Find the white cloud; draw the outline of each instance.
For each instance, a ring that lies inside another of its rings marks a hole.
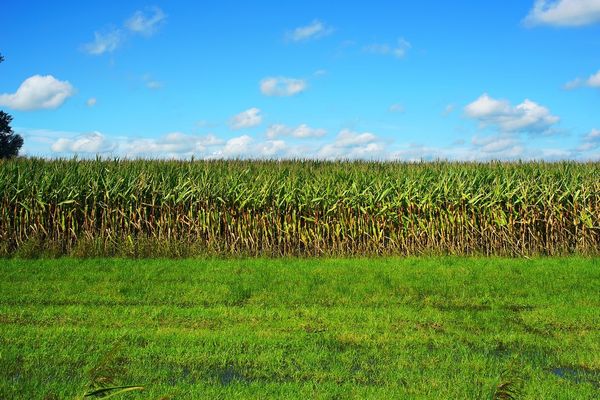
[[[594,140],[600,142],[600,129],[593,129],[584,137],[588,140]]]
[[[289,136],[297,138],[315,138],[324,136],[327,133],[325,129],[312,128],[306,124],[302,124],[295,128],[289,127],[285,125],[281,124],[274,124],[269,127],[266,133],[266,136],[271,139],[282,136]]]
[[[600,69],[598,72],[590,76],[586,82],[588,86],[598,88],[600,87]]]
[[[403,105],[399,104],[393,104],[389,107],[388,111],[394,113],[404,113],[405,111],[405,109]]]
[[[492,136],[482,137],[476,136],[472,138],[472,143],[477,151],[488,154],[493,154],[499,157],[502,156],[505,158],[512,158],[517,157],[523,153],[523,146],[519,140],[511,135],[500,135],[498,136],[494,135]]]
[[[52,144],[51,149],[53,152],[66,153],[100,153],[109,152],[115,149],[115,144],[109,140],[100,132],[91,132],[91,133],[80,135],[73,138],[61,138]]]
[[[94,55],[101,55],[105,53],[110,53],[119,48],[129,35],[126,33],[139,34],[148,37],[156,33],[161,24],[165,21],[166,15],[159,7],[153,7],[148,11],[152,12],[147,14],[141,11],[137,11],[124,23],[125,33],[122,29],[112,28],[103,33],[98,31],[94,32],[94,40],[83,45],[82,49],[89,54]]]
[[[574,152],[570,150],[552,148],[545,148],[538,150],[535,158],[550,161],[568,160],[571,159],[579,158],[582,160],[586,160],[586,157],[580,157],[580,155],[572,153]]]
[[[577,149],[577,150],[581,152],[585,152],[589,151],[594,150],[599,147],[598,143],[593,142],[583,141]]]
[[[600,148],[600,129],[592,129],[589,133],[583,136],[581,143],[577,150],[582,152],[594,150]]]
[[[51,145],[57,141],[58,139],[67,137],[70,138],[77,136],[79,134],[67,131],[59,131],[44,129],[28,129],[19,127],[15,127],[14,131],[24,138],[24,146],[21,150],[24,155],[47,156],[51,151]]]
[[[327,26],[319,20],[315,20],[308,25],[297,28],[290,32],[286,34],[287,39],[293,41],[297,42],[302,41],[308,41],[306,40],[321,38],[330,34],[333,32],[333,28]]]
[[[326,130],[317,128],[312,128],[305,124],[302,124],[297,127],[291,132],[291,136],[298,138],[302,138],[321,137],[326,135]]]
[[[293,128],[287,126],[282,124],[276,124],[269,126],[268,130],[267,128],[266,136],[271,139],[282,136],[289,136],[293,130]]]
[[[473,118],[482,119],[492,115],[505,114],[510,114],[512,109],[508,101],[502,100],[498,100],[491,98],[486,92],[476,100],[465,107],[466,114]]]
[[[491,136],[487,137],[473,137],[470,147],[463,142],[456,143],[451,146],[444,147],[423,145],[419,144],[411,144],[391,153],[388,159],[414,162],[439,160],[462,161],[514,160],[530,158],[535,158],[534,152],[528,151],[522,143],[515,139],[504,136]]]
[[[86,101],[86,105],[89,107],[92,107],[96,105],[97,103],[97,99],[93,97],[91,97]]]
[[[30,133],[31,138],[37,138],[38,142],[51,143],[50,149],[54,152],[76,154],[83,156],[93,154],[110,153],[111,156],[119,156],[131,158],[142,157],[155,157],[174,158],[189,157],[193,155],[205,155],[212,148],[222,145],[226,142],[213,135],[201,136],[188,135],[180,132],[173,132],[158,138],[133,138],[123,137],[109,138],[99,132],[95,132],[84,134],[77,134],[66,132],[56,132],[35,130]]]
[[[372,44],[364,47],[363,50],[370,53],[384,55],[391,55],[397,58],[404,58],[408,51],[412,46],[408,41],[403,38],[398,38],[396,45],[384,44]]]
[[[385,153],[385,145],[382,143],[369,143],[362,146],[356,146],[352,147],[345,157],[352,159],[369,159],[380,160]]]
[[[497,100],[485,93],[476,100],[465,107],[465,112],[466,116],[477,120],[484,126],[494,126],[504,132],[548,132],[552,126],[559,122],[559,117],[552,115],[548,109],[532,101],[527,99],[517,106],[513,106],[506,100]]]
[[[41,109],[53,109],[62,105],[66,99],[74,94],[75,90],[71,84],[67,81],[59,81],[51,75],[42,76],[40,75],[35,75],[26,79],[20,86],[14,94],[0,94],[0,105],[9,107],[16,110],[27,111]]]
[[[578,149],[558,148],[540,145],[540,137],[531,137],[526,141],[514,133],[503,133],[486,136],[475,136],[468,142],[464,140],[454,142],[447,146],[441,146],[412,143],[394,145],[372,133],[343,130],[332,141],[324,143],[310,142],[291,146],[281,139],[260,141],[248,135],[244,135],[224,140],[213,135],[198,136],[177,132],[173,132],[159,138],[108,137],[98,132],[83,134],[43,130],[26,130],[14,129],[25,138],[28,145],[27,154],[43,156],[62,156],[75,154],[80,157],[93,157],[97,155],[108,157],[182,159],[193,157],[201,159],[327,159],[331,160],[342,159],[391,160],[413,161],[430,160],[482,161],[495,160],[600,160],[600,130],[594,129],[581,138],[581,145]]]
[[[284,141],[280,140],[272,140],[261,143],[259,143],[256,149],[256,153],[261,157],[271,158],[280,155],[284,154],[287,149],[287,145]]]
[[[368,132],[362,133],[358,133],[351,131],[347,129],[343,129],[338,135],[335,140],[336,145],[340,147],[350,147],[354,146],[367,144],[375,142],[377,140],[377,136],[373,134]]]
[[[283,77],[269,77],[264,79],[260,83],[260,89],[263,94],[267,96],[292,96],[300,93],[306,90],[307,86],[307,82],[303,79],[299,79]]]
[[[580,78],[577,78],[564,84],[564,89],[567,90],[572,90],[580,87],[585,86],[586,81]]]
[[[337,136],[333,142],[326,144],[319,149],[316,155],[317,158],[332,159],[380,159],[385,158],[385,146],[379,138],[374,134],[367,132],[359,133],[344,129]]]
[[[251,128],[259,125],[262,123],[262,119],[261,110],[257,108],[251,108],[238,114],[231,119],[229,123],[231,128],[235,130],[246,128]]]
[[[269,140],[261,142],[256,142],[255,139],[247,135],[231,138],[225,142],[224,146],[206,156],[206,158],[217,159],[280,159],[288,157],[288,153],[290,149],[286,143],[282,140]]]
[[[164,22],[167,16],[159,7],[154,7],[149,10],[152,14],[147,14],[138,10],[125,22],[125,26],[129,31],[146,36],[150,36],[156,32],[160,24]]]
[[[188,135],[180,132],[172,132],[160,138],[142,138],[126,140],[119,144],[119,151],[129,157],[150,156],[167,156],[173,158],[178,158],[182,156],[189,156],[206,153],[208,149],[217,146],[221,145],[225,142],[213,135],[201,136]]]
[[[92,55],[99,55],[112,52],[117,49],[123,40],[123,36],[121,31],[117,29],[114,29],[106,33],[94,32],[94,41],[86,44],[83,46],[83,50]]]
[[[302,124],[297,128],[280,125],[271,125],[265,141],[249,135],[242,135],[225,140],[212,134],[204,136],[189,135],[181,132],[173,132],[158,138],[132,138],[124,136],[110,137],[98,132],[83,134],[67,132],[14,128],[27,140],[27,154],[61,156],[76,154],[80,157],[91,157],[98,155],[106,157],[188,159],[192,157],[200,159],[318,159],[336,160],[345,159],[422,161],[427,160],[483,161],[494,160],[600,160],[600,130],[594,129],[582,137],[578,148],[554,147],[552,138],[541,136],[523,136],[516,132],[499,132],[485,136],[477,135],[468,140],[455,140],[446,146],[414,143],[395,143],[389,139],[384,139],[371,132],[358,132],[347,129],[342,130],[332,139],[325,141],[314,135],[314,129]],[[283,137],[302,137],[302,130],[313,133],[309,140],[288,144]],[[505,110],[490,100],[491,105],[483,110]]]
[[[525,19],[526,25],[541,25],[564,26],[582,26],[600,22],[600,0],[536,0],[532,9],[529,14]]]
[[[251,145],[254,141],[251,137],[247,135],[242,135],[244,136],[237,137],[227,140],[223,148],[222,153],[225,157],[243,157],[248,155],[250,151]]]
[[[593,74],[586,79],[581,78],[577,78],[571,81],[566,83],[564,86],[565,89],[570,90],[586,86],[594,88],[600,88],[600,70],[594,74]]]

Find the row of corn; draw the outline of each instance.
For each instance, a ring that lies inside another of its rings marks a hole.
[[[256,161],[64,160],[22,159],[0,161],[0,256],[34,256],[42,254],[92,256],[117,255],[139,257],[210,255],[320,256],[452,254],[469,255],[600,254],[600,163],[498,163],[401,163],[298,161]]]

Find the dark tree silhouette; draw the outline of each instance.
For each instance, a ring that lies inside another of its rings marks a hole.
[[[17,134],[15,134],[10,126],[13,117],[3,111],[0,111],[0,158],[9,158],[17,156],[19,151],[23,144],[23,140],[21,136]]]
[[[0,159],[9,158],[17,156],[19,151],[23,144],[23,140],[21,136],[14,133],[10,125],[12,121],[12,116],[0,110]],[[0,64],[5,58],[0,53]]]

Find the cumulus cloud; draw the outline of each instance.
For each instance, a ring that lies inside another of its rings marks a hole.
[[[251,108],[232,117],[229,123],[231,129],[237,130],[247,128],[251,128],[259,125],[262,123],[262,119],[261,110],[257,108]]]
[[[289,148],[287,144],[282,140],[270,140],[258,142],[253,138],[247,135],[232,138],[226,141],[225,144],[216,151],[212,152],[207,158],[216,159],[279,159],[287,157]]]
[[[600,0],[536,0],[532,9],[524,21],[526,25],[547,25],[563,27],[572,26],[570,27],[582,26],[600,22]]]
[[[376,135],[368,132],[362,133],[357,133],[347,129],[343,129],[338,135],[335,140],[337,146],[346,148],[359,145],[363,145],[375,142],[377,139]]]
[[[288,148],[287,144],[282,140],[270,140],[258,144],[256,149],[256,153],[262,158],[271,158],[279,156],[284,154]]]
[[[65,132],[49,133],[45,131],[33,131],[31,136],[40,138],[47,142],[53,137],[61,136],[52,140],[50,148],[53,152],[75,154],[84,156],[97,154],[108,153],[112,156],[121,156],[130,158],[143,157],[159,157],[174,158],[189,157],[193,155],[202,155],[207,153],[213,148],[222,145],[226,142],[213,135],[201,136],[188,135],[180,132],[173,132],[158,138],[131,138],[125,137],[109,138],[99,132],[94,132],[83,134],[70,134]]]
[[[122,32],[117,29],[113,29],[106,33],[94,32],[94,41],[83,45],[83,50],[89,54],[94,55],[101,55],[105,53],[109,53],[115,51],[119,47],[122,42],[124,38]]]
[[[306,41],[308,40],[321,38],[330,34],[333,32],[333,28],[330,27],[318,20],[314,20],[309,24],[305,26],[299,27],[287,33],[286,36],[287,39],[295,42]]]
[[[285,136],[289,136],[297,138],[316,138],[324,136],[327,133],[325,129],[312,128],[306,124],[302,124],[295,128],[291,127],[281,124],[274,124],[269,127],[266,133],[266,136],[271,139],[278,137]]]
[[[213,135],[201,136],[188,135],[180,132],[172,132],[160,138],[139,138],[126,140],[119,144],[119,151],[129,157],[150,156],[165,156],[172,157],[190,156],[207,152],[210,148],[221,145],[225,142]]]
[[[316,155],[317,158],[330,159],[381,159],[385,157],[385,147],[383,143],[375,134],[367,132],[362,133],[354,132],[347,129],[340,131],[333,142],[326,144],[320,148]]]
[[[390,139],[385,139],[371,132],[360,132],[347,129],[342,130],[333,138],[327,141],[320,139],[320,134],[313,134],[317,130],[304,124],[295,128],[280,124],[270,126],[265,140],[245,134],[226,139],[211,134],[204,136],[191,135],[180,132],[173,132],[157,138],[110,137],[98,132],[82,134],[41,130],[17,130],[31,146],[27,148],[28,154],[47,155],[51,149],[53,156],[77,155],[81,157],[92,157],[98,155],[108,157],[188,159],[192,157],[203,159],[308,159],[331,160],[347,159],[416,161],[441,160],[474,161],[501,160],[555,160],[572,159],[585,161],[600,159],[600,130],[594,129],[582,137],[578,148],[556,147],[553,143],[553,139],[547,136],[523,136],[519,132],[503,131],[488,135],[477,135],[468,140],[455,140],[445,146],[437,143],[433,145],[410,142],[396,143]],[[298,141],[288,144],[285,137],[306,137],[313,140]],[[485,110],[505,109],[493,104],[481,112],[486,115]],[[308,136],[303,136],[302,131],[311,132]]]
[[[92,107],[96,105],[97,103],[97,99],[93,97],[91,97],[86,101],[86,105],[89,107]]]
[[[566,83],[564,86],[565,89],[569,90],[587,86],[593,88],[600,88],[600,70],[594,74],[593,74],[586,79],[581,78],[577,78],[571,81]]]
[[[268,77],[260,81],[260,89],[263,94],[267,96],[281,96],[279,97],[292,96],[298,94],[306,90],[307,86],[307,82],[303,79],[299,79],[283,77]]]
[[[406,143],[395,144],[385,140],[372,133],[343,130],[331,141],[325,143],[311,142],[291,146],[282,139],[257,140],[248,134],[224,140],[213,135],[199,136],[176,132],[157,138],[108,137],[98,132],[83,134],[42,130],[19,131],[31,148],[31,154],[46,156],[51,147],[53,156],[77,155],[81,157],[93,157],[98,155],[107,157],[187,159],[191,157],[203,159],[326,159],[330,160],[349,159],[419,161],[442,160],[473,161],[502,160],[560,160],[564,159],[591,160],[600,159],[600,130],[595,129],[582,137],[581,146],[576,149],[560,148],[542,145],[540,137],[531,137],[526,141],[514,133],[503,133],[486,136],[475,136],[469,141],[455,141],[447,146]]]
[[[15,93],[9,94],[0,94],[0,105],[9,107],[15,110],[26,111],[41,109],[54,109],[62,105],[68,97],[71,97],[75,92],[74,87],[67,81],[61,81],[50,75],[43,76],[39,75],[35,75],[26,79],[20,86]]]
[[[109,140],[100,132],[93,132],[85,134],[72,138],[61,138],[52,144],[51,149],[53,152],[66,153],[100,153],[109,152],[115,149],[115,143]]]
[[[408,41],[403,38],[399,38],[396,44],[392,45],[388,44],[373,44],[365,46],[363,50],[369,53],[377,54],[382,55],[391,55],[397,58],[404,58],[409,50],[412,46]]]
[[[590,76],[586,82],[588,86],[598,88],[600,87],[600,69],[598,72]]]
[[[222,153],[225,157],[240,157],[247,156],[249,153],[251,144],[255,141],[251,137],[247,135],[242,135],[244,136],[237,137],[227,140],[223,148]]]
[[[559,122],[559,117],[552,115],[548,109],[532,101],[527,99],[516,106],[512,106],[507,100],[497,100],[485,93],[476,100],[466,106],[464,110],[467,117],[477,120],[484,126],[493,126],[504,132],[548,132],[552,126]]]
[[[145,36],[151,36],[157,31],[159,27],[166,19],[166,15],[159,7],[152,7],[147,14],[138,10],[125,23],[125,27],[131,32]]]

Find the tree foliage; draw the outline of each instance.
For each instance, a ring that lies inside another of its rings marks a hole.
[[[23,138],[19,135],[14,133],[10,125],[12,121],[12,116],[0,110],[0,158],[9,158],[17,156],[19,151],[23,144]],[[5,58],[0,53],[0,64]]]
[[[0,111],[0,158],[9,158],[17,156],[19,151],[23,144],[23,140],[21,136],[17,134],[15,134],[10,126],[13,117],[3,111]]]

